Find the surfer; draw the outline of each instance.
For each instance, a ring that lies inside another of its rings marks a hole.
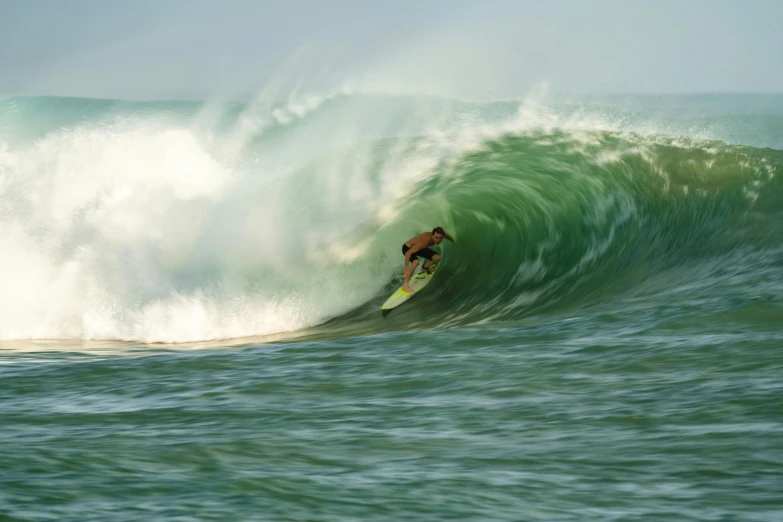
[[[430,232],[425,232],[417,235],[405,242],[402,247],[402,252],[404,256],[404,278],[403,289],[407,292],[413,291],[408,284],[415,270],[419,263],[419,258],[427,259],[422,267],[423,271],[429,272],[431,265],[440,261],[441,256],[428,247],[432,245],[440,244],[444,238],[454,243],[454,239],[444,231],[443,227],[436,227]]]

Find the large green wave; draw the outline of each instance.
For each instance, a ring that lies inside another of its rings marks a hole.
[[[142,102],[48,98],[4,100],[0,120],[0,281],[7,290],[0,297],[0,338],[72,337],[177,342],[295,332],[317,335],[340,335],[410,328],[436,328],[490,321],[518,321],[549,313],[583,314],[593,305],[623,306],[628,299],[651,304],[698,294],[703,304],[727,302],[734,295],[763,294],[759,282],[779,276],[783,153],[763,146],[781,142],[781,111],[765,114],[754,106],[738,115],[733,98],[711,113],[686,99],[690,114],[657,116],[655,100],[628,100],[602,105],[595,100],[550,104],[509,102],[473,103],[431,98],[359,96],[339,92],[278,103],[262,100],[252,103]],[[401,281],[401,244],[411,235],[441,225],[458,239],[443,246],[444,262],[427,290],[383,320],[378,306]]]
[[[444,261],[433,285],[405,311],[395,328],[405,321],[447,325],[493,320],[515,320],[543,312],[573,309],[642,292],[652,297],[688,285],[698,287],[707,264],[710,273],[752,270],[763,253],[778,250],[782,236],[783,183],[776,175],[783,167],[783,152],[719,142],[605,131],[566,131],[556,130],[506,134],[484,142],[448,165],[419,187],[415,201],[406,212],[425,214],[436,209],[458,237],[456,244],[444,246]]]

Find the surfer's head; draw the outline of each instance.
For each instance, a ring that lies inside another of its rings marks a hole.
[[[437,227],[432,230],[432,239],[435,244],[438,244],[444,239],[445,233],[444,229],[441,227]]]

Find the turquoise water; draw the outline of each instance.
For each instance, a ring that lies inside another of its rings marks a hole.
[[[129,102],[52,98],[22,98],[0,102],[0,483],[0,519],[27,520],[782,520],[783,467],[783,246],[783,96],[609,97],[478,104],[429,98],[371,97],[337,92],[274,103]],[[456,244],[445,244],[439,274],[422,294],[383,319],[378,307],[401,280],[401,241],[438,224],[455,236]]]

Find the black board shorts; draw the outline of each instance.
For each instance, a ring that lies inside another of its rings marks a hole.
[[[435,251],[427,247],[419,250],[413,253],[411,257],[418,257],[425,258],[432,261],[432,257],[437,254]],[[409,247],[405,244],[403,244],[402,249],[402,253],[404,256],[411,247]]]

